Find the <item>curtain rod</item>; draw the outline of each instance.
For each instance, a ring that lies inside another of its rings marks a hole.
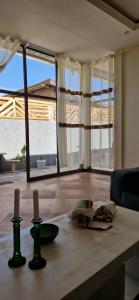
[[[20,46],[24,47],[28,46],[27,47],[31,49],[29,50],[35,50],[43,54],[43,53],[49,55],[53,57],[56,57],[57,53],[54,51],[49,50],[47,49],[34,44],[21,39],[17,37],[13,38],[14,37],[10,37],[11,39],[11,41],[17,39],[20,41]],[[7,34],[7,35],[0,33],[0,37],[4,38],[3,39],[11,35]]]
[[[112,59],[114,56],[114,54],[110,54],[108,55],[103,57],[99,59],[93,60],[92,61],[93,66],[94,65],[105,61],[109,58],[111,57]]]
[[[66,56],[63,54],[62,54],[58,54],[62,56],[63,55],[63,56],[65,59],[69,59],[71,62],[75,63],[79,63],[81,66],[85,64],[91,65],[95,65],[102,62],[106,61],[107,59],[111,57],[112,59],[114,56],[114,54],[110,54],[106,56],[99,58],[101,59],[92,60],[84,62],[80,60],[75,59],[68,56]]]
[[[43,54],[44,54],[48,55],[52,57],[56,57],[58,55],[62,55],[62,53],[60,54],[54,51],[49,50],[47,49],[34,44],[23,40],[16,37],[17,38],[9,37],[12,39],[10,40],[19,39],[21,43],[19,44],[23,47],[26,47],[31,50],[35,50]],[[82,66],[85,63],[89,64],[91,63],[96,64],[100,62],[102,62],[106,60],[110,57],[112,57],[115,55],[112,54],[105,56],[99,59],[93,60],[88,61],[84,62],[83,61],[72,58],[69,59],[74,62],[79,62]],[[0,35],[2,38],[6,38],[7,36],[7,35],[0,33]],[[63,54],[63,55],[65,58],[67,57]],[[138,46],[139,48],[139,45]]]
[[[21,46],[24,47],[28,48],[27,49],[36,51],[40,53],[40,54],[44,54],[48,55],[52,57],[56,57],[56,53],[53,52],[49,50],[35,45],[30,43],[27,43],[25,44],[21,42]]]

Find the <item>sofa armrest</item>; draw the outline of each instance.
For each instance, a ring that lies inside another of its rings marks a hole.
[[[116,203],[116,204],[121,205],[122,193],[123,192],[133,192],[133,189],[137,194],[139,191],[139,168],[129,168],[131,169],[117,170],[113,171],[111,175],[110,194],[110,199]],[[134,179],[136,181],[133,183]]]
[[[122,195],[121,206],[122,206],[129,209],[136,211],[139,211],[139,194],[133,194],[129,192],[123,192]]]
[[[127,192],[132,194],[135,195],[139,195],[139,170],[138,172],[136,171],[137,172],[132,172],[128,174],[126,174],[123,176],[122,189],[123,192]]]

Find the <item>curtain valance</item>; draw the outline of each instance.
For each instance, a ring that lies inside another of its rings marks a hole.
[[[6,67],[12,58],[13,56],[17,51],[20,45],[20,41],[17,39],[16,39],[12,41],[8,35],[6,38],[1,38],[0,36],[0,72],[2,72]]]

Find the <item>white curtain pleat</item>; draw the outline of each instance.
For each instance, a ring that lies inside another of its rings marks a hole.
[[[91,125],[91,102],[90,97],[83,97],[82,106],[83,126],[84,124],[83,133],[83,168],[86,169],[90,168],[91,166],[91,129],[86,127]],[[83,94],[90,93],[91,91],[91,69],[90,65],[84,64],[83,63],[82,70],[82,80],[81,89],[83,92]]]
[[[122,152],[123,146],[123,139],[122,130],[123,126],[122,122],[123,106],[123,70],[122,66],[123,62],[123,53],[118,53],[114,58],[114,63],[115,77],[114,81],[115,91],[115,102],[114,109],[115,113],[114,120],[114,129],[115,127],[114,134],[114,169],[120,169],[124,167],[123,162]]]
[[[113,104],[114,100],[113,98],[114,76],[114,61],[112,56],[109,57],[96,63],[95,66],[92,63],[92,92],[97,93],[92,98],[92,113],[91,124],[95,126],[96,124],[96,129],[92,129],[92,135],[91,133],[92,139],[91,143],[92,153],[92,167],[96,168],[107,169],[113,169],[113,125],[114,111]]]
[[[83,168],[84,166],[83,167],[84,155],[84,139],[83,135],[84,131],[84,128],[83,127],[79,129],[79,155],[80,167]],[[81,125],[83,122],[83,109],[84,97],[85,96],[81,95],[80,100],[79,115],[79,121]],[[82,90],[83,80],[83,68],[81,65],[79,77],[80,79],[80,90]]]
[[[59,159],[61,168],[66,167],[73,167],[77,168],[81,166],[84,168],[90,167],[91,163],[91,147],[90,130],[84,129],[82,125],[90,125],[90,99],[84,97],[80,92],[81,91],[84,93],[90,92],[90,68],[86,65],[82,65],[78,62],[74,62],[67,58],[66,59],[60,56],[59,56],[57,60],[58,66],[58,96],[57,107],[58,119],[57,117],[58,125],[58,137]],[[69,93],[63,92],[62,93],[61,88],[71,91]],[[61,123],[65,124],[63,126],[59,125]],[[77,94],[75,92],[76,90]]]
[[[2,72],[6,67],[18,49],[20,45],[20,41],[17,39],[13,41],[12,42],[9,36],[8,36],[4,39],[0,37],[0,72]]]
[[[100,142],[99,157],[99,166],[102,167],[102,159],[103,155],[102,150],[103,146],[102,145],[102,129],[99,129],[100,133],[99,138],[100,136]],[[100,118],[99,123],[101,127],[102,124],[102,118],[103,120],[102,113],[102,107],[101,104],[99,109],[100,111]],[[102,77],[101,79],[100,90],[104,89],[103,88],[102,83]],[[102,94],[101,96],[101,101],[102,99]]]
[[[59,163],[61,167],[66,167],[68,166],[67,147],[67,129],[59,126],[59,123],[65,123],[66,121],[66,107],[65,94],[60,92],[59,86],[60,87],[65,87],[65,61],[63,57],[59,57],[57,58],[58,68],[58,82],[57,101],[57,113],[58,131],[58,141],[59,159]]]
[[[109,128],[108,131],[108,138],[109,154],[109,163],[108,168],[111,169],[113,168],[113,158],[114,154],[113,143],[114,138],[113,135],[113,130],[111,133],[111,128]],[[113,57],[110,56],[108,60],[108,89],[113,88],[113,78],[111,78],[111,74],[114,74],[114,61]],[[113,123],[112,116],[111,101],[111,97],[112,97],[111,93],[108,93],[108,124],[109,124]]]

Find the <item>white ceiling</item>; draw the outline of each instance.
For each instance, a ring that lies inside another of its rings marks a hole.
[[[0,1],[0,33],[4,34],[8,34],[13,37],[17,37],[21,39],[44,48],[57,52],[61,52],[68,56],[82,60],[94,59],[113,51],[120,47],[124,47],[130,44],[139,42],[139,30],[133,31],[93,5],[84,0],[11,0]],[[124,34],[127,30],[131,32],[128,34]]]

